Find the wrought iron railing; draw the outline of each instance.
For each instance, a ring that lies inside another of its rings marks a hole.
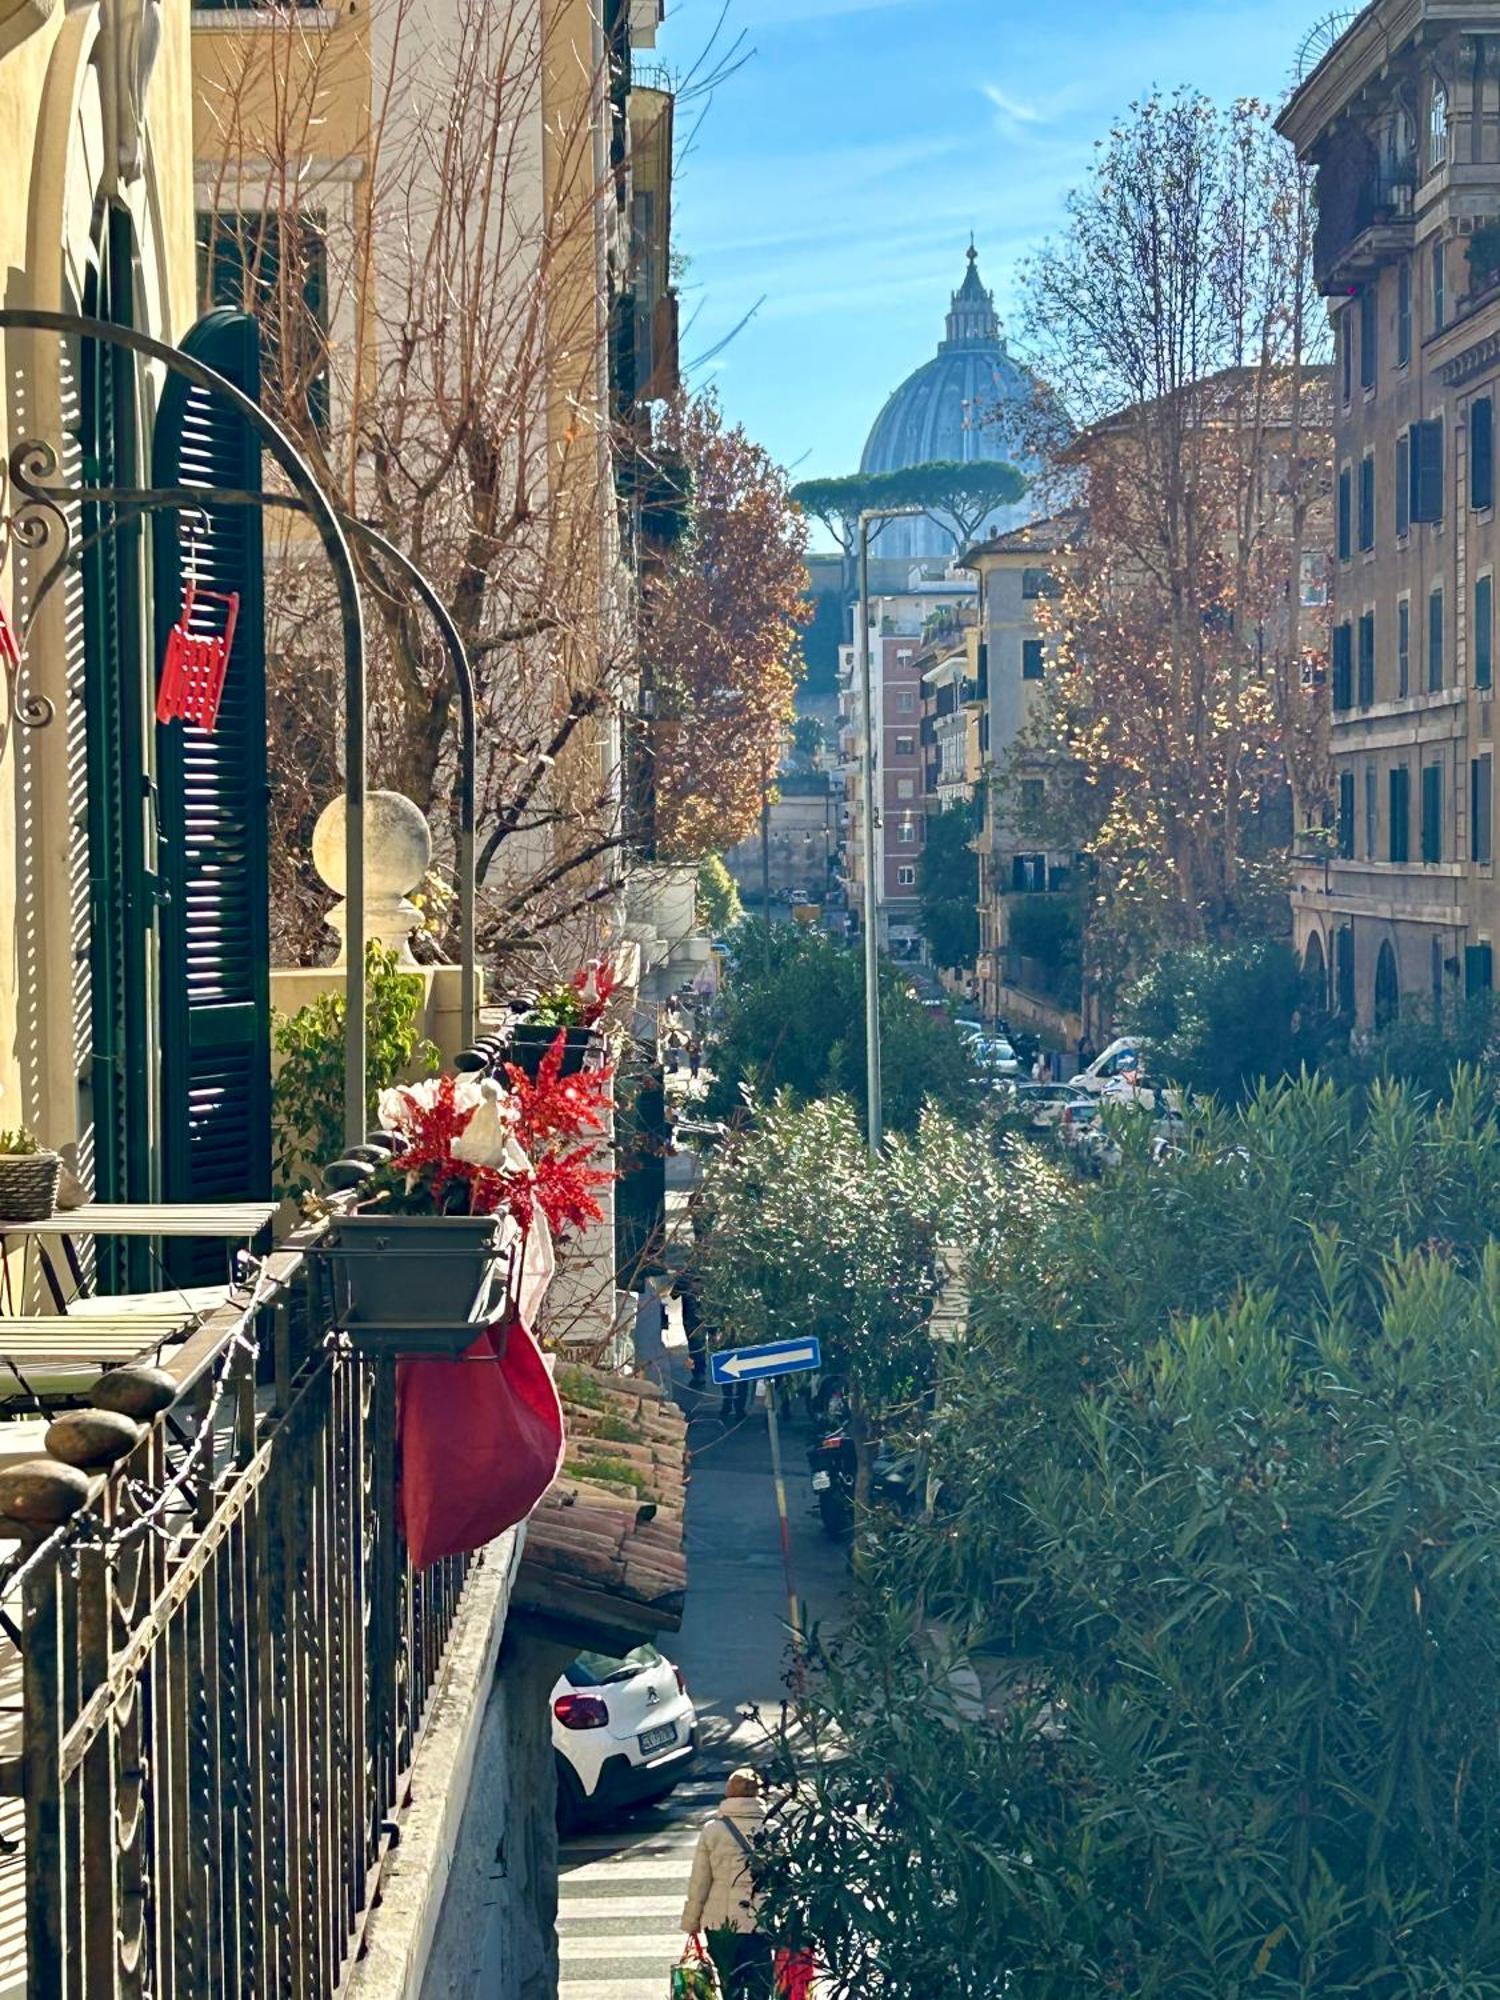
[[[395,1522],[395,1363],[363,1361],[329,1338],[310,1261],[295,1248],[269,1260],[248,1307],[225,1307],[179,1350],[157,1392],[174,1398],[63,1526],[33,1535],[4,1596],[20,1603],[25,1732],[18,1776],[24,1799],[29,2000],[141,1994],[164,2000],[240,1995],[306,2000],[336,1992],[358,1943],[468,1571],[465,1558],[410,1572]]]

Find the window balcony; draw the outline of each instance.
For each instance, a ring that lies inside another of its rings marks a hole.
[[[1366,175],[1351,184],[1334,162],[1320,171],[1318,182],[1319,212],[1314,244],[1314,268],[1319,289],[1326,294],[1341,294],[1368,283],[1385,265],[1409,253],[1414,240],[1415,170],[1411,166]]]

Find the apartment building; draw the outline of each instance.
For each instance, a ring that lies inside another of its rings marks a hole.
[[[1495,509],[1494,412],[1500,373],[1500,7],[1480,0],[1378,0],[1362,12],[1288,101],[1279,127],[1317,171],[1316,273],[1334,325],[1335,546],[1329,684],[1336,815],[1327,853],[1304,858],[1293,897],[1296,944],[1337,1010],[1361,1027],[1384,1025],[1410,1006],[1441,1007],[1492,986],[1496,906],[1493,855],[1495,574],[1500,548]]]
[[[992,538],[966,551],[960,564],[978,575],[979,596],[978,648],[983,662],[985,766],[981,821],[976,842],[980,858],[978,998],[983,1012],[991,1017],[1026,1011],[1017,1004],[1026,990],[1045,1005],[1057,996],[1046,966],[1017,948],[1010,933],[1018,899],[1055,895],[1071,885],[1075,857],[1070,851],[1039,849],[1028,835],[1028,824],[1043,807],[1054,760],[1024,755],[1025,729],[1047,680],[1051,643],[1043,608],[1056,593],[1058,566],[1083,531],[1084,516],[1068,511]]]
[[[939,629],[974,599],[972,581],[945,568],[915,565],[902,592],[870,599],[868,635],[872,701],[876,722],[874,745],[876,896],[881,947],[897,960],[921,957],[919,872],[925,841],[925,784],[922,738],[923,653]],[[857,648],[852,644],[841,649],[839,743],[845,786],[842,872],[847,883],[851,912],[863,910],[864,886],[863,814],[866,808],[860,759],[864,727],[864,703]]]

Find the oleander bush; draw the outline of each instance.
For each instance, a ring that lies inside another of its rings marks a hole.
[[[853,1619],[814,1670],[797,1719],[815,1754],[786,1753],[798,1776],[765,1870],[771,1927],[820,1944],[836,1995],[908,2000],[931,1992],[1008,2000],[1293,2000],[1500,1997],[1500,1160],[1487,1090],[1460,1074],[1442,1106],[1382,1085],[1365,1102],[1305,1080],[1203,1121],[1181,1156],[1152,1162],[1143,1150],[1087,1189],[1015,1172],[1023,1203],[976,1259],[973,1328],[926,1423],[940,1498],[925,1517],[874,1546],[856,1578]]]

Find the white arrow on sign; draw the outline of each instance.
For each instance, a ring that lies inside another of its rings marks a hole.
[[[737,1378],[742,1375],[793,1369],[806,1365],[815,1365],[819,1357],[819,1350],[815,1344],[809,1343],[802,1346],[788,1346],[780,1348],[771,1356],[742,1356],[738,1351],[718,1360],[719,1372]]]

